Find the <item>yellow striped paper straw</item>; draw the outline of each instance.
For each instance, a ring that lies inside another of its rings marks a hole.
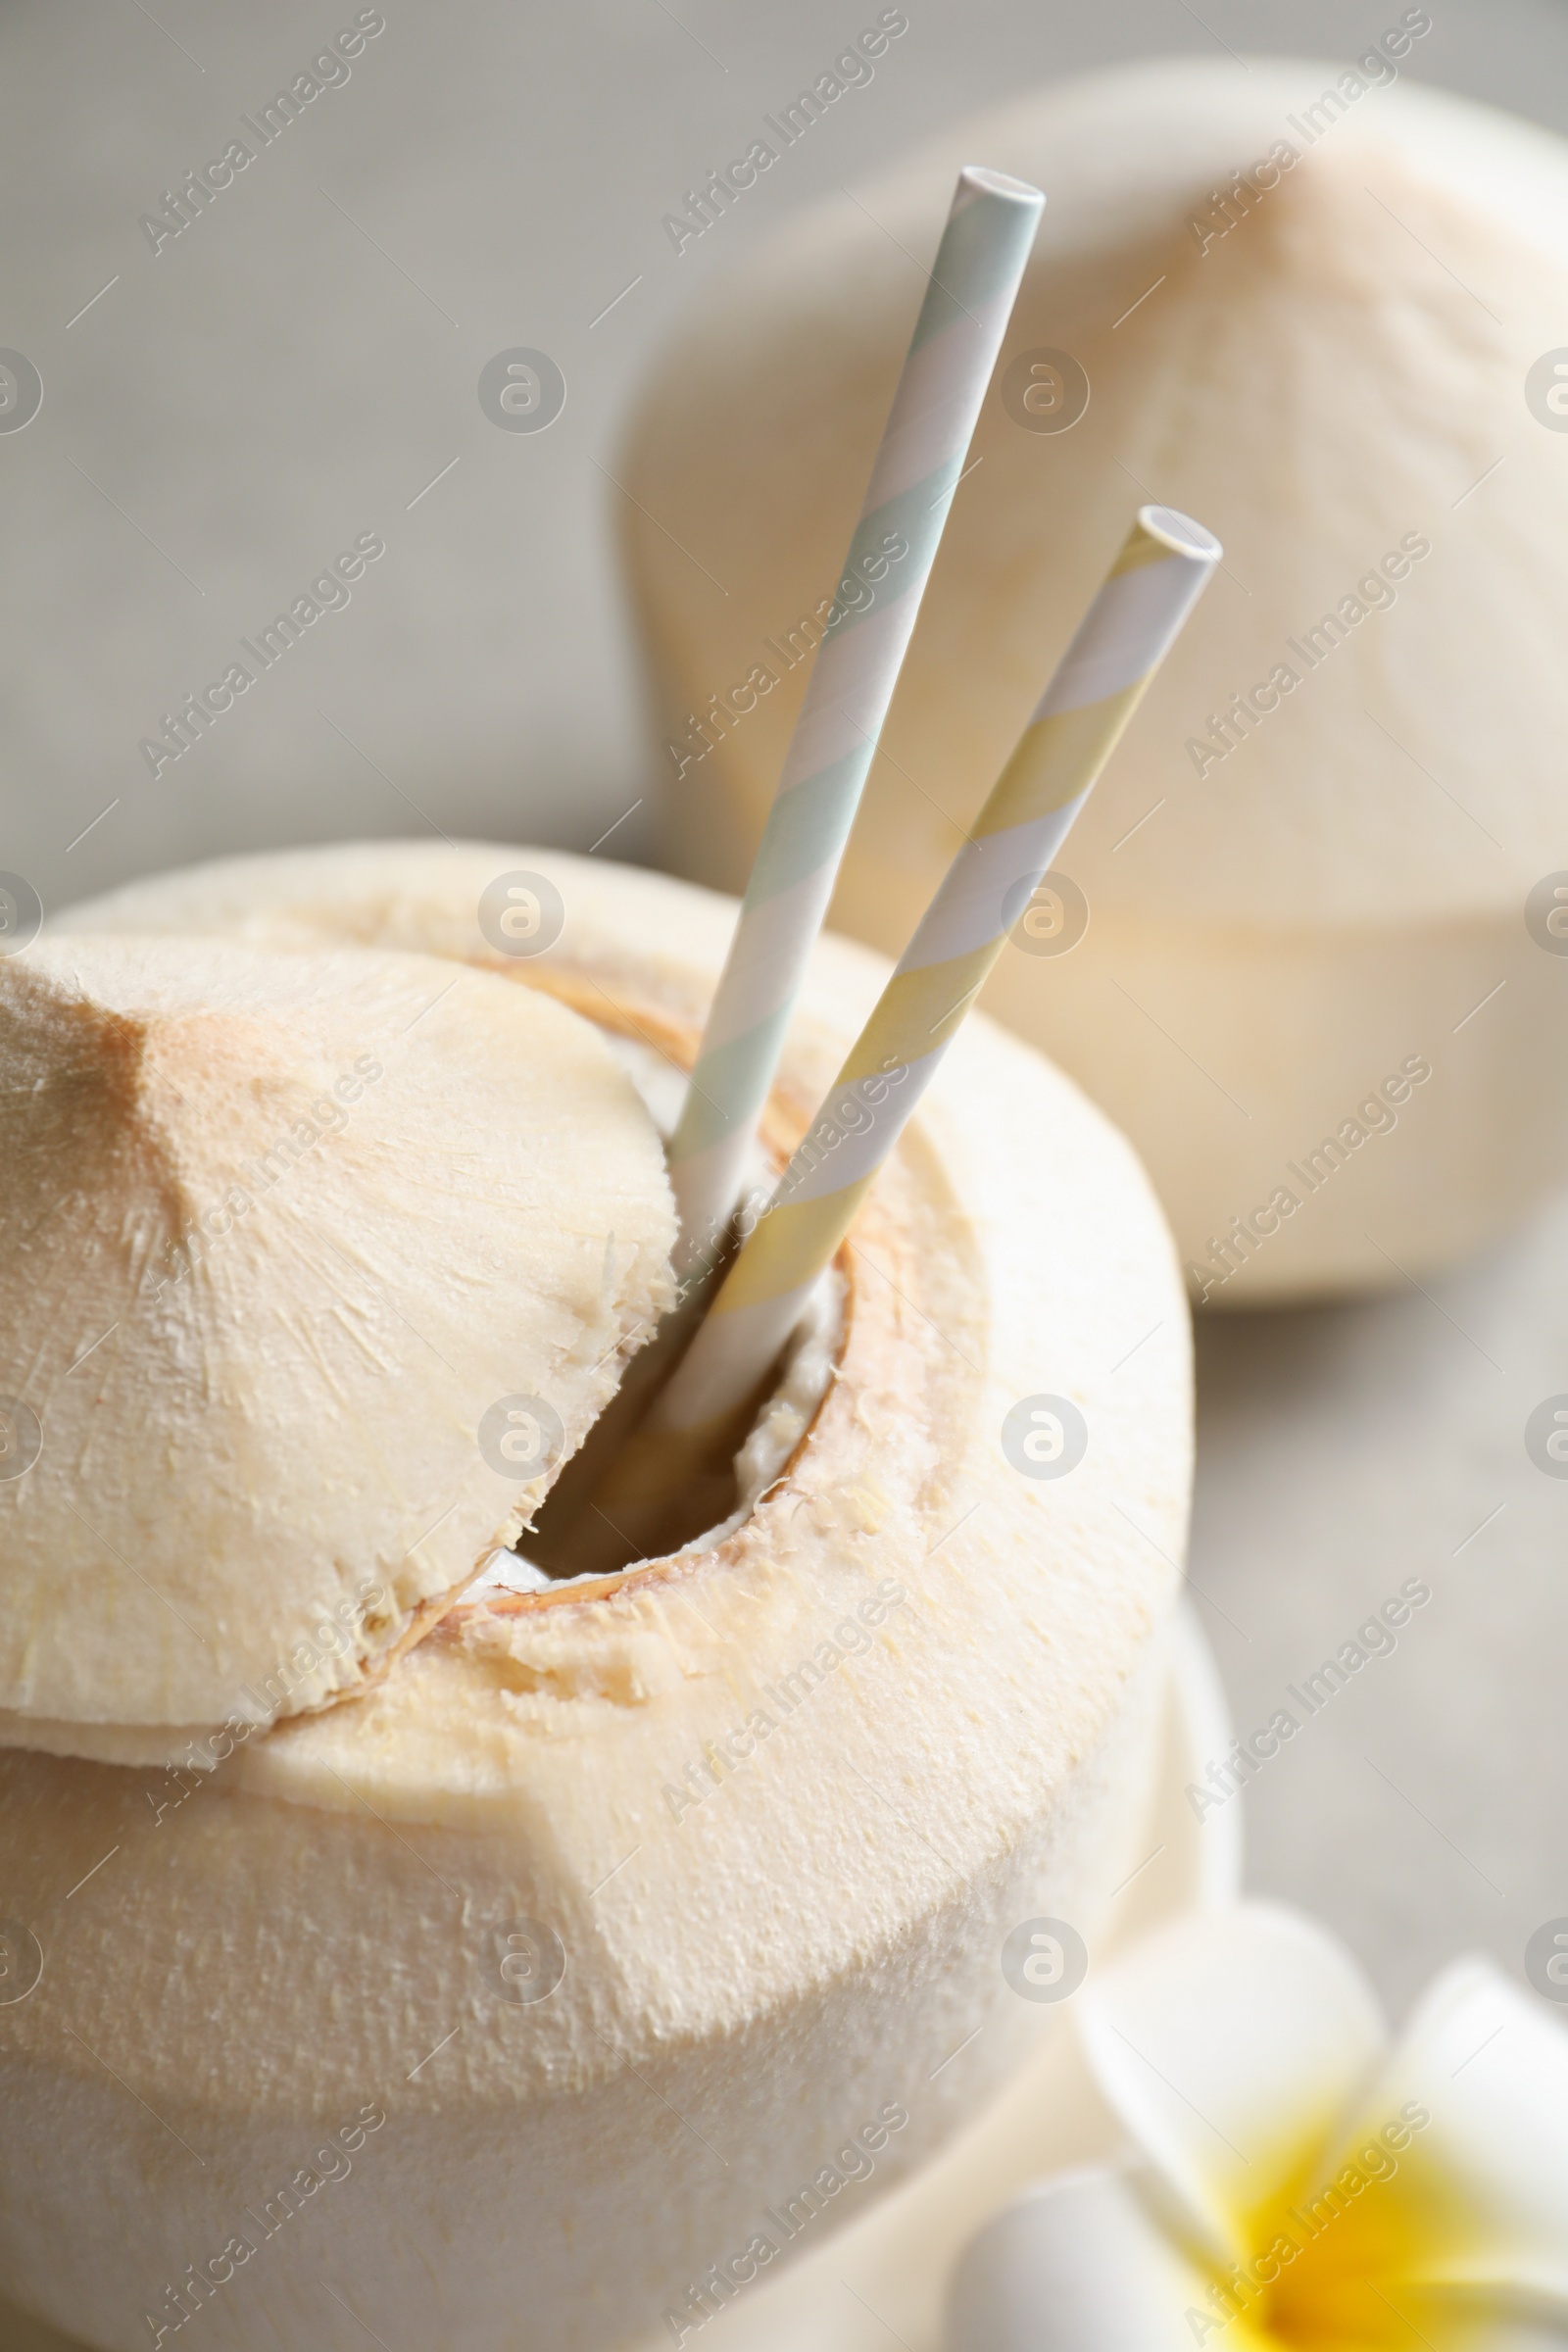
[[[989,798],[800,1147],[738,1255],[683,1360],[606,1482],[605,1510],[634,1543],[662,1529],[665,1510],[768,1372],[1001,952],[1008,931],[1051,864],[1154,673],[1215,567],[1223,549],[1202,526],[1164,507],[1146,506]]]
[[[1045,201],[1029,184],[973,166],[961,172],[954,201],[755,863],[668,1156],[682,1225],[676,1271],[699,1279],[720,1253],[743,1185],[757,1124],[771,1086],[789,1018],[823,916]]]

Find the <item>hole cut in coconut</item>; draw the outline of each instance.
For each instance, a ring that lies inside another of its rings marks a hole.
[[[695,1504],[692,1516],[704,1524],[655,1561],[633,1560],[617,1570],[574,1566],[573,1537],[594,1507],[570,1503],[552,1520],[553,1494],[542,1508],[535,1529],[523,1535],[513,1549],[496,1552],[457,1605],[495,1605],[553,1596],[592,1597],[595,1589],[610,1592],[646,1567],[714,1549],[744,1525],[762,1500],[785,1478],[809,1438],[811,1428],[836,1376],[846,1334],[849,1286],[845,1271],[835,1263],[816,1284],[805,1315],[794,1332],[752,1427],[725,1477],[730,1508],[716,1523],[709,1524],[712,1487],[704,1485],[705,1504]]]
[[[619,1445],[637,1425],[651,1394],[679,1356],[656,1342],[630,1359],[622,1387],[541,1505],[534,1524],[511,1549],[495,1552],[457,1605],[518,1608],[568,1596],[579,1600],[613,1592],[644,1568],[713,1549],[739,1529],[790,1470],[837,1375],[848,1329],[851,1286],[845,1250],[814,1286],[809,1301],[765,1383],[747,1436],[731,1460],[718,1462],[692,1490],[684,1528],[656,1555],[606,1568],[603,1554],[613,1533],[591,1499]],[[564,995],[590,1017],[621,1063],[667,1146],[680,1116],[697,1038],[658,1014],[614,1005],[603,995],[591,1012],[563,973],[523,981]],[[765,1121],[745,1192],[766,1194],[788,1161],[788,1141],[773,1132],[776,1114]]]

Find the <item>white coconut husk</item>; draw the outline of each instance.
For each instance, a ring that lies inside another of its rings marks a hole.
[[[849,1311],[837,1375],[780,1479],[724,1540],[603,1582],[452,1613],[360,1700],[240,1741],[215,1775],[142,1776],[30,1753],[0,1757],[0,1878],[17,1920],[36,1922],[48,1987],[5,2009],[7,2130],[0,2141],[0,2286],[109,2352],[152,2341],[172,2283],[241,2236],[231,2278],[185,2292],[240,2347],[342,2352],[366,2325],[388,2341],[595,2352],[693,2329],[750,2275],[785,2259],[951,2136],[1055,2013],[1019,1996],[1001,1962],[1006,1936],[1031,1919],[1066,1920],[1096,1950],[1113,1889],[1144,1862],[1161,1705],[1160,1632],[1180,1578],[1191,1463],[1188,1325],[1171,1243],[1134,1155],[1076,1089],[1028,1049],[975,1015],[882,1173],[843,1254]],[[223,922],[274,940],[342,933],[490,956],[472,911],[496,874],[542,871],[567,910],[559,942],[514,968],[537,986],[595,997],[604,1022],[689,1057],[736,910],[693,887],[550,852],[398,844],[223,863],[75,911],[76,923]],[[800,1132],[887,972],[880,958],[832,938],[820,943],[771,1112],[777,1144]],[[1082,1412],[1088,1447],[1067,1476],[1026,1476],[1003,1439],[1009,1412],[1047,1395]],[[66,1909],[55,1899],[117,1846]]]
[[[613,1391],[623,1360],[669,1299],[673,1208],[655,1126],[597,1033],[558,1002],[430,958],[344,949],[289,956],[216,942],[65,937],[0,962],[0,1393],[40,1450],[22,1474],[0,1480],[0,1741],[131,1761],[172,1759],[221,1723],[258,1727],[363,1688],[526,1521]],[[531,1464],[500,1453],[484,1417],[506,1398],[536,1398],[545,1439]]]

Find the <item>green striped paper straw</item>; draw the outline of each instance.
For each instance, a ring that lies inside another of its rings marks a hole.
[[[972,167],[962,171],[824,633],[760,846],[670,1152],[670,1170],[681,1219],[677,1272],[698,1279],[721,1251],[809,953],[817,936],[1045,201],[1039,189],[1000,173]]]
[[[1222,554],[1219,542],[1200,524],[1163,507],[1146,505],[989,798],[765,1209],[745,1242],[684,1358],[606,1482],[605,1510],[633,1543],[657,1544],[666,1536],[665,1514],[755,1396],[995,962]]]

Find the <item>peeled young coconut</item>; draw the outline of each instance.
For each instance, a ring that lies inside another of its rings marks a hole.
[[[109,2352],[157,2352],[182,2318],[242,2348],[346,2352],[366,2334],[462,2352],[585,2352],[693,2338],[712,2315],[935,2148],[1009,2072],[1052,2010],[1014,1989],[1099,1941],[1113,1891],[1148,1856],[1166,1618],[1180,1575],[1191,1459],[1188,1336],[1178,1266],[1142,1170],[1101,1114],[1037,1054],[973,1017],[863,1207],[843,1257],[849,1312],[835,1378],[779,1479],[731,1535],[612,1578],[453,1611],[359,1700],[254,1737],[216,1775],[152,1777],[35,1754],[0,1756],[0,1870],[17,1952],[42,1951],[41,1981],[2,2014],[7,2129],[0,2136],[0,2290]],[[605,1029],[689,1061],[736,908],[668,879],[541,851],[407,844],[223,862],[75,910],[76,926],[217,924],[263,940],[379,939],[501,964],[476,912],[499,878],[563,910],[555,942],[508,966],[526,986],[596,1003]],[[830,938],[818,950],[770,1114],[777,1149],[801,1131],[887,971],[881,958]],[[1064,1940],[1028,1944],[1040,1922],[1065,1922]]]
[[[1046,215],[844,869],[833,919],[886,951],[901,949],[1145,498],[1196,514],[1224,540],[1224,564],[1061,856],[1068,886],[1039,895],[982,1001],[1074,1074],[1135,1141],[1173,1221],[1194,1293],[1218,1305],[1283,1299],[1422,1272],[1484,1243],[1559,1181],[1568,1120],[1564,1085],[1568,812],[1559,750],[1568,726],[1568,146],[1537,127],[1394,77],[1421,67],[1422,10],[1359,62],[1148,63],[1047,88],[953,130],[895,172],[803,215],[704,290],[640,403],[623,468],[625,548],[661,704],[676,861],[694,877],[735,888],[759,837],[959,163],[975,155],[1045,187]]]
[[[669,1299],[673,1210],[658,1132],[598,1035],[560,1004],[430,958],[335,948],[310,956],[268,954],[222,942],[66,937],[0,961],[0,1416],[12,1444],[0,1483],[0,1741],[120,1761],[173,1760],[225,1723],[232,1739],[365,1687],[521,1525],[613,1391],[623,1357]]]

